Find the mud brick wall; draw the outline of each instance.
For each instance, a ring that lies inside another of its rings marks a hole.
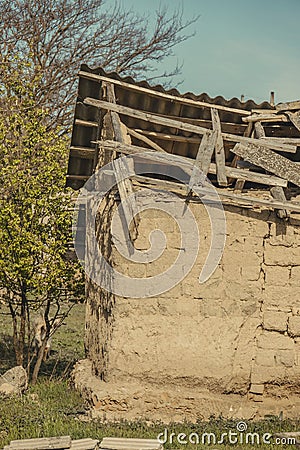
[[[86,344],[88,357],[93,361],[94,371],[107,381],[124,381],[133,379],[155,383],[205,387],[215,392],[262,393],[264,389],[274,393],[281,385],[293,391],[300,390],[300,220],[293,216],[286,222],[279,219],[270,211],[257,212],[232,206],[225,207],[227,225],[226,244],[222,258],[211,278],[205,284],[199,284],[198,279],[210,245],[211,229],[209,219],[202,204],[190,203],[190,207],[196,217],[200,232],[200,250],[195,264],[186,278],[169,291],[152,298],[133,299],[114,296],[109,298],[109,311],[103,311],[103,305],[108,297],[95,285],[89,287]],[[176,258],[180,244],[180,231],[175,221],[163,211],[149,209],[142,213],[135,247],[146,250],[149,246],[149,232],[157,227],[165,232],[167,243],[166,250],[158,260],[148,264],[133,263],[119,255],[109,234],[105,238],[111,245],[111,260],[117,269],[132,277],[148,277],[159,273],[167,268]]]

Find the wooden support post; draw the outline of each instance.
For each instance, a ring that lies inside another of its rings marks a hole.
[[[194,165],[191,177],[190,178],[188,189],[188,195],[190,194],[194,186],[198,184],[203,184],[205,177],[206,177],[210,167],[212,155],[216,144],[217,132],[214,130],[210,131],[203,135],[198,151]],[[199,179],[199,173],[198,169],[203,173],[203,180]]]
[[[215,108],[211,108],[211,113],[213,130],[216,132],[215,157],[217,169],[217,180],[220,186],[227,186],[227,179],[225,169],[225,154],[221,128],[221,124],[218,112]]]
[[[112,162],[115,173],[118,188],[121,200],[126,224],[131,240],[134,241],[137,236],[137,229],[139,221],[139,218],[137,206],[135,202],[133,189],[131,181],[129,177],[130,171],[127,161],[115,160]],[[117,142],[126,143],[125,132],[123,131],[121,122],[118,113],[110,110],[115,139]],[[114,103],[116,102],[115,97],[114,88],[112,84],[106,83],[108,101]],[[129,200],[129,196],[132,198]]]

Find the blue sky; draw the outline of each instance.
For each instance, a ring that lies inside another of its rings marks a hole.
[[[197,94],[205,91],[212,97],[222,95],[226,98],[239,97],[244,93],[245,99],[252,98],[258,103],[269,99],[270,91],[275,91],[275,102],[300,99],[300,0],[185,0],[181,3],[176,0],[121,0],[121,4],[127,8],[131,7],[140,12],[151,13],[161,5],[167,6],[170,12],[179,5],[183,3],[184,15],[188,19],[200,14],[200,20],[191,28],[196,31],[196,35],[174,49],[175,56],[165,61],[165,68],[173,68],[177,59],[184,64],[181,78],[184,82],[178,87],[181,92],[191,91]]]

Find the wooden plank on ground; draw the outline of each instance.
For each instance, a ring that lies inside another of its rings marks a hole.
[[[100,444],[100,449],[117,450],[160,450],[163,448],[161,443],[155,439],[147,439],[125,438],[115,438],[107,437],[102,440]]]
[[[286,112],[286,114],[289,118],[290,120],[296,128],[300,131],[300,111],[298,111],[293,113],[291,112]]]
[[[86,72],[82,71],[79,71],[79,76],[89,79],[93,80],[102,81],[123,87],[134,91],[139,92],[145,93],[151,96],[157,97],[169,100],[173,102],[178,102],[184,104],[191,105],[197,107],[206,107],[211,108],[212,104],[183,97],[176,96],[161,92],[151,89],[128,83],[123,81],[110,78],[99,75]],[[227,107],[222,105],[214,105],[215,108],[220,110],[227,111],[232,113],[236,113],[247,116],[247,115],[251,114],[250,111],[234,108]]]
[[[299,166],[295,163],[263,146],[250,144],[246,145],[241,144],[237,144],[232,150],[232,152],[242,157],[248,161],[263,168],[268,171],[297,185],[300,186],[300,170]]]
[[[225,167],[227,177],[244,179],[247,181],[275,186],[277,185],[283,187],[287,187],[287,181],[282,178],[248,171],[228,166]],[[98,141],[105,149],[119,152],[125,154],[138,154],[145,150],[143,147],[119,143],[114,141]],[[149,150],[149,156],[146,156],[150,163],[156,161],[162,164],[172,164],[172,155],[167,153],[158,153],[158,152]],[[191,159],[186,157],[181,157],[181,167],[185,170],[190,170],[191,166]],[[208,173],[216,174],[216,165],[211,163],[208,170]],[[178,164],[178,159],[174,160],[174,164]],[[206,167],[204,167],[204,172],[206,171]]]
[[[154,114],[127,107],[117,104],[95,99],[91,98],[86,98],[83,103],[93,106],[117,112],[121,114],[125,115],[153,123],[164,125],[171,128],[175,128],[201,135],[205,134],[207,132],[207,128],[197,126],[197,125],[182,122],[179,120],[175,120],[164,117],[158,116]],[[255,144],[256,139],[226,133],[222,133],[223,140],[224,139],[231,142],[242,143],[250,143]],[[277,143],[272,140],[266,144],[270,148],[275,150],[296,152],[296,146],[289,146],[285,144]]]
[[[215,108],[211,108],[211,114],[213,130],[216,132],[215,155],[216,164],[217,168],[217,181],[220,186],[227,186],[227,179],[225,169],[225,157],[224,146],[221,129],[221,124],[217,110]]]
[[[34,439],[14,440],[10,442],[9,449],[12,450],[45,450],[54,449],[52,450],[61,449],[70,449],[71,445],[71,436],[61,436],[59,437],[38,438]]]
[[[98,446],[99,440],[97,440],[89,438],[84,438],[86,439],[72,440],[70,450],[94,450],[99,447]]]

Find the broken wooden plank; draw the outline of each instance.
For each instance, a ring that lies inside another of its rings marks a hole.
[[[127,127],[127,132],[132,136],[141,141],[145,143],[156,151],[165,152],[165,150],[160,146],[154,142],[150,139],[136,131],[131,129]]]
[[[193,167],[192,173],[190,177],[188,188],[188,195],[192,192],[194,184],[203,184],[205,180],[206,175],[207,175],[210,164],[212,155],[215,147],[216,141],[216,133],[214,130],[213,132],[204,134],[201,141],[196,158]]]
[[[282,103],[277,104],[275,107],[277,111],[283,111],[296,110],[300,110],[300,100],[295,101]]]
[[[175,142],[181,142],[193,144],[200,144],[201,138],[199,137],[188,137],[157,132],[153,131],[138,129],[133,130],[137,132],[144,135],[151,136],[160,140],[165,140]],[[265,137],[261,137],[265,142],[265,144],[267,147],[269,142],[280,145],[281,144],[285,144],[292,147],[286,147],[285,150],[288,153],[296,153],[296,146],[300,146],[300,138],[293,138],[275,137],[271,137],[267,136]],[[222,128],[224,123],[221,123]],[[243,135],[246,136],[246,134]]]
[[[259,114],[257,115],[255,114],[248,117],[243,117],[242,119],[243,121],[248,123],[251,122],[258,122],[256,121],[265,122],[288,122],[288,120],[286,116],[282,114]]]
[[[12,450],[45,450],[54,449],[52,450],[61,449],[70,449],[71,445],[71,436],[61,436],[59,437],[38,438],[34,439],[14,440],[10,442],[9,449]]]
[[[153,123],[164,125],[171,128],[175,128],[201,135],[205,134],[207,132],[207,128],[201,127],[191,124],[155,115],[155,114],[137,110],[117,104],[91,98],[86,98],[83,103],[93,106],[117,112],[121,114],[125,115]],[[231,142],[244,143],[255,143],[256,139],[239,136],[227,133],[222,133],[223,140],[224,139]],[[286,148],[291,150],[292,152],[296,152],[296,146],[294,147],[276,143],[268,142],[268,146],[272,149],[282,151],[288,151]]]
[[[212,104],[210,103],[194,100],[185,97],[181,97],[172,95],[136,85],[132,84],[122,81],[99,75],[83,71],[79,71],[79,76],[89,79],[93,80],[102,81],[110,83],[139,92],[145,93],[151,96],[157,97],[169,100],[173,102],[178,102],[184,104],[191,105],[197,107],[206,107],[211,108]],[[250,111],[244,110],[242,109],[232,108],[220,105],[213,105],[216,109],[233,113],[237,113],[245,116],[250,114]]]
[[[254,124],[256,136],[259,139],[265,138],[265,133],[264,128],[261,123],[262,122],[257,122]]]
[[[277,187],[272,187],[270,190],[270,192],[273,198],[282,202],[286,202],[287,201],[283,188],[281,187],[275,186]],[[287,210],[279,209],[275,211],[277,215],[281,219],[289,217],[287,216],[289,215]]]
[[[224,147],[221,129],[221,124],[217,110],[215,108],[211,108],[211,113],[213,130],[216,132],[215,155],[216,164],[217,168],[217,181],[220,186],[227,186],[227,179],[225,171],[225,156]]]
[[[225,166],[226,174],[228,177],[245,179],[247,181],[274,186],[287,187],[287,182],[285,179],[277,177],[244,170],[228,166]],[[113,141],[98,141],[99,144],[108,150],[115,151],[126,154],[139,154],[146,150],[142,147],[120,143]],[[172,155],[167,153],[159,153],[155,151],[148,150],[146,151],[151,153],[145,158],[149,159],[149,163],[156,161],[160,163],[172,164]],[[182,168],[186,170],[191,169],[192,161],[190,158],[180,156]],[[216,165],[211,162],[207,173],[216,174]],[[205,165],[201,165],[201,170],[206,173],[206,162],[209,157],[205,160]],[[178,164],[178,159],[174,159],[174,164]]]
[[[290,120],[296,128],[300,131],[300,112],[298,111],[293,113],[289,112],[286,112],[286,114],[289,118]]]
[[[270,199],[264,199],[256,197],[249,197],[248,195],[240,194],[236,194],[227,190],[215,188],[223,203],[227,204],[228,203],[235,206],[246,207],[262,207],[276,209],[284,209],[296,212],[300,212],[300,203],[290,202],[292,201],[282,202]],[[164,180],[160,180],[144,176],[134,174],[133,178],[142,183],[164,188],[176,192],[181,191],[183,195],[186,195],[186,186],[178,183]],[[193,201],[199,202],[204,195],[207,199],[211,198],[214,203],[216,201],[216,197],[212,197],[211,190],[208,190],[202,187],[195,186],[195,191],[200,197],[193,197]]]
[[[217,134],[215,130],[211,132],[204,135],[200,144],[196,159],[195,165],[201,170],[204,175],[205,176],[206,176],[209,170],[210,165],[213,152],[215,147]]]
[[[271,172],[280,177],[284,178],[300,187],[300,173],[299,166],[295,163],[263,146],[250,144],[246,145],[241,144],[237,144],[232,150],[232,152],[242,157],[248,161],[265,169],[266,170]]]

